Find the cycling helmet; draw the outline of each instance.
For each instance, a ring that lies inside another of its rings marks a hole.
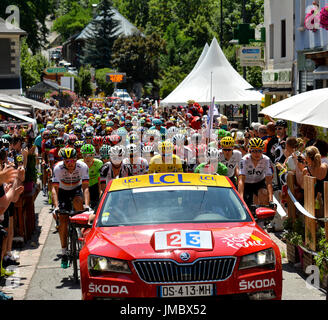
[[[177,135],[173,136],[172,141],[174,145],[179,144],[179,141],[181,145],[181,141],[183,144],[185,140],[185,136],[182,134],[175,134]]]
[[[226,135],[226,130],[222,129],[219,129],[217,132],[218,139],[219,138],[224,138]]]
[[[99,152],[102,159],[109,159],[109,156],[111,147],[108,145],[104,144],[100,149]]]
[[[252,149],[258,149],[263,150],[264,148],[264,141],[260,138],[253,138],[249,140],[249,148]]]
[[[85,137],[86,139],[90,139],[93,138],[93,132],[91,130],[87,130],[85,133]]]
[[[82,134],[83,130],[81,126],[80,125],[76,125],[74,128],[74,133],[77,134]]]
[[[121,141],[121,137],[118,135],[113,134],[111,135],[110,136],[110,140],[112,144],[116,144],[120,142]]]
[[[168,134],[172,134],[173,135],[178,133],[179,131],[179,129],[177,127],[173,126],[171,127],[167,130]]]
[[[210,147],[208,150],[207,154],[209,159],[214,159],[218,160],[219,150],[216,148]]]
[[[74,142],[77,141],[77,136],[73,134],[70,134],[68,138],[68,142],[71,144],[72,144],[76,143]]]
[[[93,145],[91,144],[84,144],[81,148],[81,153],[84,155],[89,154],[94,155],[95,153],[95,149]]]
[[[95,136],[93,139],[92,143],[94,146],[98,145],[102,145],[103,143],[103,137],[99,136]]]
[[[135,144],[134,143],[127,145],[126,150],[127,148],[127,151],[131,154],[129,155],[134,154],[135,154],[140,151],[139,150],[140,148]]]
[[[220,144],[222,147],[223,148],[233,148],[235,144],[235,142],[233,138],[228,136],[229,137],[225,137],[220,140]]]
[[[155,126],[160,125],[162,125],[162,121],[159,119],[154,119],[153,122],[154,127]]]
[[[193,135],[192,133],[191,140],[193,144],[195,144],[199,143],[201,140],[201,135],[198,133],[194,133]]]
[[[104,137],[103,138],[103,144],[106,145],[110,145],[111,143],[110,136],[108,135]]]
[[[135,143],[139,141],[139,137],[137,133],[133,133],[129,135],[129,139],[130,143]]]
[[[154,152],[154,147],[151,145],[146,145],[144,146],[142,151],[144,152],[142,153],[149,153]]]
[[[172,154],[174,149],[174,144],[167,140],[166,141],[160,142],[158,145],[158,149],[162,151],[162,154]]]
[[[74,147],[78,149],[79,149],[84,145],[84,141],[78,140],[76,142],[75,140]]]
[[[49,137],[51,132],[49,131],[51,130],[45,130],[44,132],[43,130],[42,137],[44,139]]]
[[[54,138],[58,137],[59,133],[58,134],[58,130],[54,129],[52,129],[50,133],[50,135],[53,139]]]
[[[77,154],[76,150],[73,148],[62,148],[59,153],[59,156],[63,158],[64,159],[69,159],[76,158]]]
[[[111,146],[110,153],[111,158],[112,156],[121,157],[125,155],[125,148],[122,146],[113,146],[112,148]]]
[[[64,138],[60,137],[57,137],[54,142],[54,145],[57,147],[64,147],[65,145],[65,143]]]
[[[282,127],[287,128],[288,125],[286,120],[277,120],[275,124],[276,127]]]

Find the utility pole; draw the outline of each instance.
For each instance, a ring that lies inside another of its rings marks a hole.
[[[221,43],[220,44],[222,48],[223,38],[223,0],[220,0],[220,41]]]
[[[243,22],[245,25],[246,21],[246,0],[241,0],[243,1],[242,6],[242,16]],[[246,68],[247,67],[243,66],[243,77],[246,81]]]

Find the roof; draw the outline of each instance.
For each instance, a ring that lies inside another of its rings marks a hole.
[[[186,105],[188,100],[193,100],[201,104],[205,104],[210,105],[214,97],[217,104],[260,104],[263,97],[261,93],[257,91],[234,69],[225,56],[218,43],[214,37],[205,56],[200,58],[193,70],[190,73],[165,99],[160,102],[164,105]]]
[[[130,189],[146,187],[153,187],[176,186],[205,186],[226,187],[230,188],[232,187],[226,177],[222,176],[205,174],[183,173],[156,173],[158,174],[142,175],[133,177],[129,177],[112,180],[111,186],[109,190],[114,191],[126,189]]]
[[[12,24],[6,22],[4,19],[0,18],[0,34],[6,34],[27,35],[27,32],[17,27]]]
[[[118,30],[115,35],[119,36],[120,35],[128,36],[139,30],[122,15],[114,8],[110,9],[114,12],[114,19],[120,22],[119,25]],[[81,32],[75,39],[76,40],[85,40],[92,36],[93,32],[92,27],[92,22],[90,22]],[[99,20],[103,19],[102,18],[101,16],[98,16],[94,19]]]

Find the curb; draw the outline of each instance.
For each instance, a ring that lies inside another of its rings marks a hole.
[[[13,276],[8,277],[4,286],[1,290],[6,294],[12,296],[16,300],[24,300],[26,294],[30,283],[40,258],[43,249],[49,233],[53,218],[49,211],[52,206],[44,206],[38,215],[38,224],[31,240],[26,243],[22,249],[17,249],[20,264],[18,267],[14,266],[6,268],[16,272]],[[40,233],[36,232],[39,228]]]

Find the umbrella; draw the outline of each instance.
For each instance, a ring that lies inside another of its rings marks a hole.
[[[266,114],[273,118],[277,118],[291,121],[302,124],[305,124],[328,128],[328,88],[323,88],[309,91],[287,98],[261,110],[260,114]]]

